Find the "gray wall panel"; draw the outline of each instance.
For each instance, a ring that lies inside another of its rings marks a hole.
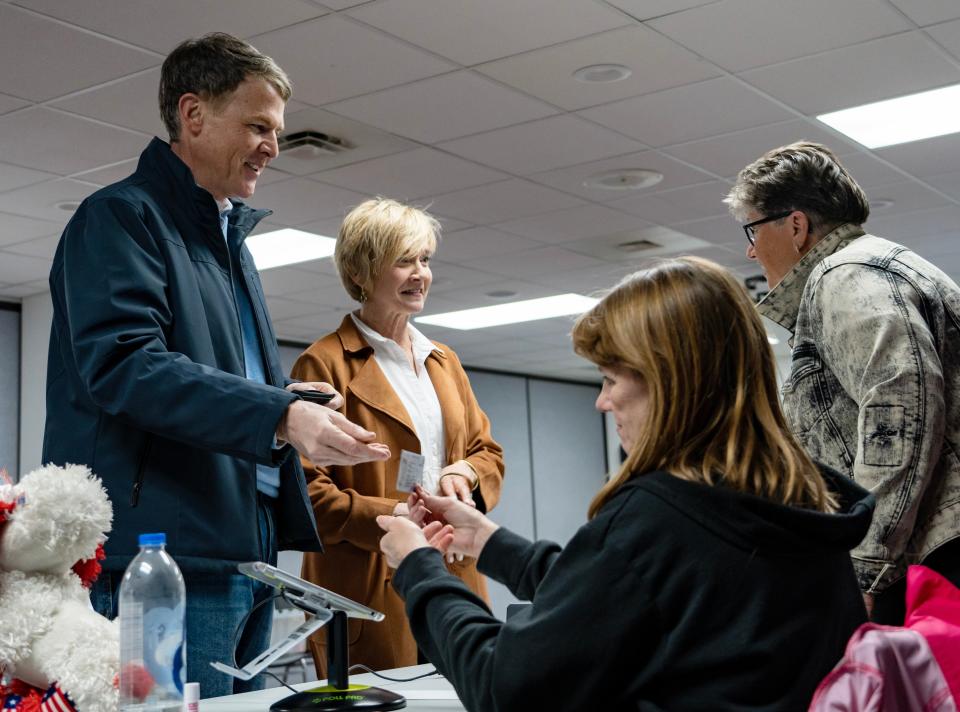
[[[16,478],[19,471],[18,454],[19,430],[20,331],[21,312],[0,309],[0,469],[6,469],[12,478]]]
[[[565,544],[585,521],[588,504],[605,481],[605,438],[603,418],[594,406],[599,390],[594,386],[529,379],[529,391],[536,531],[538,538]]]
[[[505,474],[500,501],[490,513],[491,519],[519,534],[534,540],[536,534],[534,526],[529,427],[526,388],[527,378],[467,370],[472,387],[479,403],[491,422],[491,434],[504,450]],[[517,600],[506,587],[488,578],[488,586],[493,613],[502,619],[507,605]]]

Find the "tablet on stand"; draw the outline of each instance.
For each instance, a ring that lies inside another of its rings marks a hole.
[[[288,650],[327,624],[328,684],[291,695],[273,704],[269,709],[273,712],[338,712],[348,710],[396,710],[406,707],[406,698],[396,693],[380,688],[349,684],[348,618],[358,618],[378,622],[384,620],[384,614],[262,562],[251,562],[238,565],[239,572],[284,592],[285,599],[308,614],[307,620],[288,636],[253,659],[240,670],[219,661],[210,664],[221,672],[243,680],[248,680],[259,674]]]

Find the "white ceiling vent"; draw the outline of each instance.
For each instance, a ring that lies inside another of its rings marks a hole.
[[[278,143],[281,154],[302,160],[309,160],[338,155],[354,147],[344,140],[318,131],[304,130],[281,136]]]

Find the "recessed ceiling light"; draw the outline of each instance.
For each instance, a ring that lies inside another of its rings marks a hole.
[[[59,209],[68,212],[75,212],[80,206],[81,202],[73,200],[71,201],[64,201],[56,203],[55,206]]]
[[[414,318],[416,322],[461,330],[469,330],[544,319],[583,313],[594,306],[599,300],[578,294],[568,293],[549,297],[526,300],[490,306],[419,317]]]
[[[888,208],[894,205],[895,200],[887,198],[879,198],[875,199],[870,199],[869,202],[870,208],[873,210],[880,210]]]
[[[598,64],[586,66],[576,70],[572,76],[579,81],[589,83],[611,83],[624,80],[631,76],[632,72],[630,68],[620,64]]]
[[[257,269],[261,271],[281,266],[310,261],[331,256],[334,251],[335,239],[295,229],[283,229],[251,236],[247,239],[245,244],[252,253]]]
[[[768,334],[767,339],[769,344],[772,345],[778,345],[781,343],[779,338],[775,336]]]
[[[859,106],[817,116],[819,120],[868,148],[877,148],[949,134],[960,131],[960,84]]]
[[[584,187],[604,190],[623,191],[643,189],[660,183],[664,178],[663,174],[656,171],[645,169],[618,169],[598,173],[588,177],[581,183]]]

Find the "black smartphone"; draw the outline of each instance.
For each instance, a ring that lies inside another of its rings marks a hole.
[[[298,390],[293,392],[305,401],[321,404],[325,404],[329,402],[334,398],[334,394],[332,393],[316,390]]]

